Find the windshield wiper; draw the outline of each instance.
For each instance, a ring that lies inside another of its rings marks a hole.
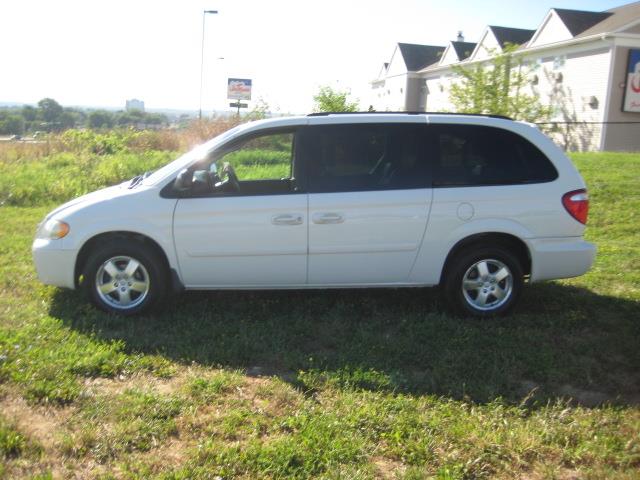
[[[148,177],[153,172],[149,171],[148,171],[144,173],[145,174],[134,176],[136,177],[132,178],[128,186],[129,190],[135,187],[140,184],[142,180]]]
[[[137,185],[142,181],[143,177],[142,175],[138,175],[131,179],[128,186],[129,189],[133,188]]]

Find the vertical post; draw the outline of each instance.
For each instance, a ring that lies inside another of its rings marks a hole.
[[[199,113],[198,117],[201,121],[202,117],[202,107],[203,85],[203,75],[204,57],[205,35],[205,20],[206,14],[216,14],[219,12],[216,10],[204,10],[202,20],[202,30],[201,53],[201,64],[200,81],[199,104]]]

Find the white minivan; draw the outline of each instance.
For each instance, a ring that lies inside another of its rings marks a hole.
[[[534,126],[493,116],[418,113],[322,114],[264,120],[241,125],[215,138],[151,174],[77,198],[50,212],[39,226],[32,251],[40,280],[47,284],[84,290],[99,309],[120,314],[136,314],[157,305],[169,292],[187,289],[273,289],[442,286],[447,301],[459,314],[485,317],[507,313],[514,305],[525,282],[578,276],[588,271],[594,259],[595,246],[583,240],[589,200],[582,178],[562,151]]]

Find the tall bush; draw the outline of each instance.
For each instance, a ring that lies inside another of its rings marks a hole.
[[[551,107],[543,105],[537,96],[531,91],[529,79],[529,72],[522,57],[514,54],[514,47],[508,46],[503,53],[496,54],[486,63],[480,63],[474,66],[464,66],[456,65],[451,68],[458,77],[449,88],[449,97],[457,112],[504,115],[519,120],[532,122],[547,120],[551,113]]]

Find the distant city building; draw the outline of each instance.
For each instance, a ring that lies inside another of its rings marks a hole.
[[[529,93],[538,97],[543,104],[553,107],[553,113],[546,128],[557,143],[567,150],[640,150],[640,1],[601,12],[571,10],[552,8],[535,31],[499,26],[486,26],[477,43],[467,42],[460,32],[457,39],[441,46],[397,43],[389,61],[383,65],[376,79],[371,82],[369,103],[375,110],[436,111],[454,111],[449,96],[450,86],[459,80],[453,65],[474,67],[488,64],[493,56],[502,52],[507,45],[517,46],[516,55],[523,57],[529,76]]]
[[[144,101],[136,99],[129,99],[131,100],[126,100],[126,111],[128,112],[135,111],[139,111],[144,112],[145,110]]]

